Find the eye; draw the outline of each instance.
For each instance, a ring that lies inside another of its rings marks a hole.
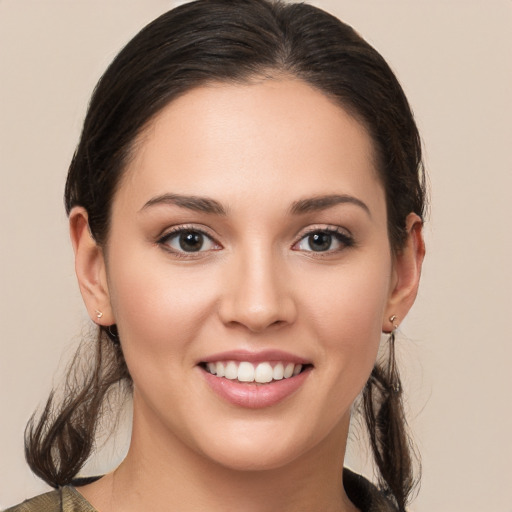
[[[195,253],[221,249],[220,246],[208,235],[200,230],[187,228],[180,228],[168,233],[158,240],[158,243],[162,245],[167,249],[175,253]]]
[[[323,229],[311,231],[301,238],[297,244],[293,247],[297,250],[312,252],[332,252],[339,251],[346,247],[354,245],[352,237],[345,233],[332,229]]]

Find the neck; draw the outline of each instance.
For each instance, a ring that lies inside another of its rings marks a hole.
[[[248,512],[272,512],[276,510],[284,512],[353,512],[357,510],[348,499],[342,485],[343,462],[349,423],[349,416],[318,447],[279,467],[255,471],[248,470],[240,471],[222,466],[190,448],[162,427],[158,429],[152,424],[150,429],[135,413],[132,438],[129,453],[117,470],[81,491],[100,512],[151,510],[189,512],[206,509],[210,512],[241,510]]]

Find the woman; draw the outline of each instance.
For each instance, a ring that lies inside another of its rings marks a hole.
[[[415,300],[424,250],[421,231],[425,199],[419,136],[404,93],[383,58],[350,28],[317,8],[258,0],[200,0],[168,12],[146,27],[122,50],[101,79],[93,95],[77,151],[70,166],[65,195],[79,284],[88,312],[99,328],[94,367],[81,385],[69,374],[74,385],[61,403],[51,396],[42,416],[27,427],[27,459],[34,472],[58,490],[29,501],[11,510],[70,510],[110,512],[121,510],[197,510],[370,511],[405,510],[415,480],[401,403],[402,388],[394,361],[394,332]],[[133,391],[133,432],[128,455],[116,470],[100,478],[74,479],[93,450],[95,428],[111,390],[123,384]],[[380,489],[342,467],[353,404],[362,392],[365,419],[380,479]],[[388,333],[384,360],[376,362],[382,332]]]

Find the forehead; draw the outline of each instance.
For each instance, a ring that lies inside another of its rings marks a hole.
[[[151,121],[137,141],[132,159],[127,168],[120,189],[130,188],[134,196],[155,195],[167,192],[224,197],[230,191],[245,196],[264,188],[267,194],[281,198],[284,190],[297,195],[330,193],[332,187],[339,187],[341,193],[372,195],[382,191],[375,165],[372,141],[363,125],[327,96],[299,79],[269,79],[242,85],[216,83],[194,89],[170,103]]]

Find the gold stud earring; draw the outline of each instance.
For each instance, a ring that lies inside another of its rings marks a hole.
[[[96,315],[98,319],[101,319],[103,315],[103,313],[101,311],[97,310],[95,310]]]
[[[390,316],[389,320],[393,327],[393,330],[397,330],[398,328],[398,319],[397,315],[393,315],[391,316]]]

